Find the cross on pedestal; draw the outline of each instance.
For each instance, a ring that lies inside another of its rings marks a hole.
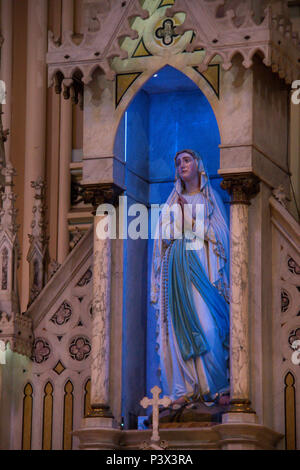
[[[159,443],[160,439],[158,430],[159,426],[159,406],[162,405],[165,407],[169,406],[171,403],[171,399],[165,395],[161,400],[159,396],[162,391],[157,385],[151,389],[152,396],[153,394],[153,399],[149,399],[147,396],[143,398],[140,403],[143,408],[147,408],[152,405],[153,409],[152,422],[152,435],[151,440]]]

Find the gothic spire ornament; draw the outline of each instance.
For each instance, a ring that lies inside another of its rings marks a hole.
[[[16,219],[17,211],[14,206],[16,198],[13,188],[13,178],[16,173],[11,163],[9,161],[6,166],[1,172],[4,178],[4,189],[1,194],[2,202],[2,208],[0,212],[0,315],[0,339],[5,345],[9,342],[11,350],[30,357],[33,337],[31,319],[20,313],[17,280],[17,269],[20,257],[19,244],[17,234],[19,226],[17,224]]]
[[[45,211],[45,183],[41,177],[36,181],[31,183],[31,187],[35,190],[35,201],[32,212],[33,212],[33,219],[31,225],[31,234],[29,235],[30,245],[27,257],[27,261],[29,262],[30,280],[30,286],[29,305],[32,303],[42,290],[47,281],[48,244],[48,238],[46,234]]]

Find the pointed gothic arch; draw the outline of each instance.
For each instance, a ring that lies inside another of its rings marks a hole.
[[[125,113],[137,95],[143,88],[151,78],[167,67],[170,67],[176,70],[192,81],[199,89],[203,94],[209,103],[215,115],[221,136],[221,142],[222,140],[222,120],[219,109],[220,105],[218,97],[209,83],[202,74],[198,72],[192,67],[186,67],[183,69],[175,64],[172,61],[168,60],[161,66],[157,68],[150,68],[145,70],[136,77],[130,84],[120,100],[115,112],[116,112],[115,126],[112,133],[114,144],[120,123]],[[136,74],[132,72],[132,76]]]

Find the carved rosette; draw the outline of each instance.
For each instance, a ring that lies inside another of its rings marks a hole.
[[[252,174],[247,174],[243,175],[235,175],[225,176],[221,184],[222,189],[226,190],[230,194],[231,198],[231,204],[243,204],[250,205],[250,199],[256,195],[259,191],[259,178]]]
[[[71,343],[69,347],[69,350],[70,356],[73,360],[80,361],[86,360],[89,356],[91,351],[91,347],[90,340],[87,338],[83,336],[79,336],[75,338],[74,338]]]
[[[51,349],[49,344],[47,340],[43,338],[36,338],[34,343],[33,350],[32,359],[34,363],[41,364],[48,360],[51,354]]]

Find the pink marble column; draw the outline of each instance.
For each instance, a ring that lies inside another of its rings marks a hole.
[[[72,104],[71,100],[66,100],[61,97],[60,149],[59,172],[59,198],[58,221],[58,250],[57,261],[61,264],[63,263],[69,252],[69,238],[68,221],[67,216],[70,209],[70,189],[71,183],[70,166],[72,150]],[[63,0],[62,7],[62,32],[67,31],[73,31],[74,13],[74,0]]]
[[[29,268],[26,258],[29,248],[29,244],[28,235],[31,230],[31,216],[34,199],[33,189],[31,187],[31,181],[35,181],[44,176],[45,166],[46,117],[46,96],[47,86],[46,63],[47,41],[47,18],[48,4],[47,0],[28,0],[27,51],[27,78],[26,101],[26,139],[24,181],[24,198],[23,233],[22,256],[22,295],[21,304],[22,310],[26,310],[28,301],[29,287]]]

